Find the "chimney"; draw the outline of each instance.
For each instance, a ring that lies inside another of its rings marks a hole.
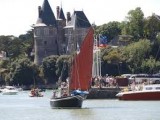
[[[39,16],[37,17],[41,18],[42,10],[41,11],[41,6],[38,6],[38,14]]]
[[[71,19],[70,12],[67,12],[67,22],[71,21]]]
[[[57,19],[59,19],[59,13],[60,15],[59,11],[60,13],[59,6],[56,7],[57,13]]]

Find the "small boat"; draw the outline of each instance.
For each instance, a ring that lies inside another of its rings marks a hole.
[[[130,90],[126,89],[121,92],[120,92],[115,96],[117,96],[119,100],[160,100],[160,84],[152,84],[148,85],[142,85],[138,87],[140,88],[136,87],[138,88],[134,90]]]
[[[29,97],[43,97],[43,95],[38,88],[36,89],[31,89],[30,94],[29,92]]]
[[[59,92],[54,91],[53,96],[50,100],[50,104],[51,108],[81,108],[84,100],[89,92],[87,91],[89,90],[92,76],[92,72],[93,54],[93,41],[94,43],[93,36],[94,32],[92,28],[90,28],[89,31],[83,41],[81,45],[80,51],[75,54],[77,55],[74,55],[71,66],[70,74],[68,82],[65,83],[67,83],[66,88],[62,87],[60,87],[58,91]],[[59,95],[58,97],[57,92]]]
[[[16,87],[12,86],[5,86],[2,90],[1,88],[2,94],[3,95],[16,95],[18,93],[18,89],[17,91]]]
[[[41,94],[36,95],[30,94],[29,93],[29,97],[43,97],[43,95]]]

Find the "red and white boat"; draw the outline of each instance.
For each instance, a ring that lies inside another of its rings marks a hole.
[[[117,96],[119,100],[160,100],[160,84],[151,84],[149,85],[145,85],[141,86],[141,90],[134,90],[130,91],[124,90],[123,92],[119,92],[116,96]]]

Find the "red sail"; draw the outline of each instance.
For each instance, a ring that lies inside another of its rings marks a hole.
[[[79,54],[75,55],[75,57],[73,61],[73,64],[71,70],[70,88],[70,90],[80,89],[83,90],[88,90],[90,86],[90,82],[92,77],[92,72],[93,56],[93,52],[94,36],[93,38],[94,32],[92,28],[90,28],[88,32],[81,45]]]

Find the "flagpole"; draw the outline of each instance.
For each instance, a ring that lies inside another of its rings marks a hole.
[[[94,39],[94,43],[95,41],[94,45],[94,49],[93,54],[94,52],[93,57],[94,61],[93,62],[93,68],[92,69],[94,78],[96,76],[98,76],[96,77],[101,76],[101,63],[100,50],[98,46],[99,43],[100,45],[99,40],[100,35],[96,35]]]
[[[97,47],[97,66],[98,64],[97,68],[98,76],[101,76],[101,71],[100,66],[101,68],[100,61],[100,49],[101,48]],[[98,36],[98,45],[100,45],[100,33]]]
[[[96,52],[97,40],[95,35],[94,37],[94,44],[93,48],[94,46],[93,51],[93,63],[92,72],[92,76],[95,77],[96,75],[96,61],[95,60],[96,56]]]
[[[101,61],[100,52],[100,48],[98,52],[99,53],[98,58],[99,62],[98,60],[99,68],[98,67],[99,70],[99,76],[101,76]],[[102,34],[99,34],[99,47],[100,45],[100,35]]]

